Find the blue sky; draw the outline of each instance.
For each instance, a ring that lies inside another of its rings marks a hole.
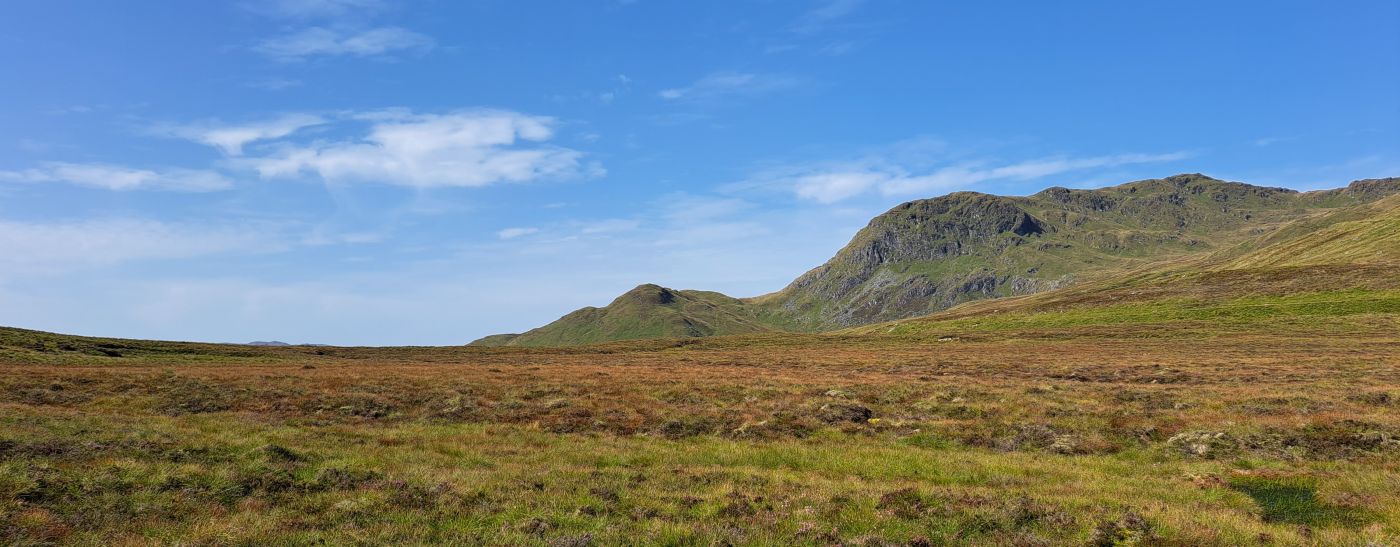
[[[643,281],[748,296],[771,292],[830,256],[873,216],[900,202],[960,190],[1026,195],[1048,186],[1092,187],[1186,172],[1305,190],[1341,186],[1354,179],[1400,175],[1400,3],[1390,2],[969,2],[874,0],[691,2],[651,0],[533,1],[251,0],[231,2],[18,0],[6,3],[0,29],[0,324],[89,335],[240,342],[263,339],[340,344],[452,344],[537,326],[584,305],[600,305]]]

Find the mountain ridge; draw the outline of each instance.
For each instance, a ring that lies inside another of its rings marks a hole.
[[[1304,192],[1221,180],[1198,174],[1182,174],[1159,179],[1145,179],[1097,189],[1071,189],[1056,185],[1027,196],[1005,196],[965,191],[902,203],[875,217],[828,261],[806,272],[778,292],[740,299],[705,291],[680,291],[647,284],[628,292],[651,287],[705,301],[709,306],[671,307],[659,314],[644,301],[617,307],[623,297],[602,308],[582,308],[540,328],[518,335],[494,335],[472,342],[476,345],[563,345],[653,337],[690,337],[765,331],[822,332],[926,315],[972,301],[1045,292],[1111,273],[1181,257],[1201,256],[1235,247],[1299,221],[1345,207],[1376,201],[1400,193],[1400,178],[1357,180],[1342,188]]]
[[[958,332],[1027,328],[1103,327],[1146,318],[1164,325],[1173,322],[1203,321],[1202,327],[1217,330],[1229,327],[1222,320],[1243,321],[1280,320],[1307,317],[1400,313],[1400,204],[1400,194],[1332,211],[1317,217],[1302,219],[1240,247],[1168,262],[1045,293],[976,302],[934,314],[842,330],[840,334],[863,335],[881,334],[956,337]]]

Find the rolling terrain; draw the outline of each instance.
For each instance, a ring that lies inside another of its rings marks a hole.
[[[1117,263],[1112,271],[1032,294],[974,301],[929,315],[820,333],[750,331],[696,338],[684,318],[704,316],[709,324],[750,325],[731,298],[644,286],[590,319],[628,332],[635,328],[607,312],[636,307],[663,310],[667,338],[560,347],[433,347],[411,348],[266,347],[91,338],[0,328],[0,543],[76,543],[417,543],[579,545],[638,542],[670,544],[1015,545],[1391,545],[1400,540],[1400,200],[1360,182],[1344,191],[1269,196],[1296,203],[1247,215],[1277,215],[1278,225],[1211,240],[1208,250]]]
[[[1357,205],[1370,203],[1400,192],[1400,178],[1357,181],[1344,188],[1306,193],[1223,181],[1196,174],[1140,181],[1094,190],[1048,189],[1028,197],[1007,197],[965,192],[902,204],[875,218],[828,262],[804,274],[777,293],[739,300],[713,292],[663,290],[705,300],[706,305],[685,307],[637,297],[633,294],[655,285],[639,287],[605,308],[585,308],[524,335],[496,335],[473,342],[478,345],[550,346],[670,336],[704,336],[764,331],[821,332],[930,314],[970,301],[1037,293],[1170,260],[1209,255],[1227,249],[1259,244],[1259,237],[1293,223]]]

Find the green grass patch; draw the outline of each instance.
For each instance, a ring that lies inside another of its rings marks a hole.
[[[1034,313],[1010,313],[944,321],[910,321],[893,326],[890,332],[894,334],[919,334],[928,332],[1017,330],[1024,329],[1062,328],[1199,321],[1211,321],[1221,324],[1249,325],[1282,318],[1308,317],[1319,318],[1367,314],[1400,314],[1400,291],[1380,291],[1351,290],[1284,296],[1258,296],[1219,301],[1202,301],[1183,299],[1163,300],[1098,307]]]
[[[1261,507],[1263,521],[1274,523],[1286,523],[1313,526],[1342,525],[1354,527],[1373,519],[1360,510],[1330,505],[1319,500],[1317,496],[1317,481],[1314,477],[1294,476],[1247,475],[1231,478],[1230,487],[1247,495]]]

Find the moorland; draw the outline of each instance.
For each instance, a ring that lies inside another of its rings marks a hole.
[[[1122,260],[1018,294],[990,292],[928,313],[887,320],[888,308],[863,321],[815,332],[766,328],[720,336],[678,336],[555,346],[347,347],[205,344],[82,337],[8,328],[0,330],[0,538],[6,544],[263,544],[362,543],[587,545],[591,544],[1102,545],[1387,545],[1400,541],[1400,208],[1400,197],[1378,195],[1304,208],[1294,196],[1272,208],[1269,224],[1231,224],[1228,237],[1121,238],[1172,251],[1148,256],[1129,248]],[[1011,241],[1057,230],[1043,250],[1054,254],[1073,242],[1070,215],[1033,233],[1014,221],[997,240],[1003,251],[1033,249]]]

